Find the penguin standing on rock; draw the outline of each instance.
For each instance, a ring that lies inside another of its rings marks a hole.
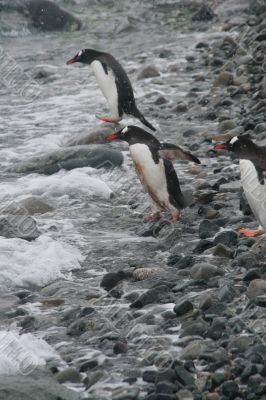
[[[138,109],[135,100],[132,86],[126,72],[117,60],[110,54],[91,49],[85,49],[81,51],[71,59],[67,61],[67,64],[73,64],[77,62],[90,65],[92,68],[99,86],[108,103],[111,113],[111,117],[101,116],[95,116],[98,118],[106,122],[118,122],[122,119],[124,114],[131,115],[140,120],[145,126],[154,131],[155,129],[144,117]]]
[[[199,163],[201,163],[196,157],[177,146],[166,143],[161,143],[151,134],[136,126],[123,127],[119,132],[107,136],[106,141],[121,140],[128,142],[129,146],[129,150],[138,176],[145,190],[147,191],[151,198],[154,212],[145,218],[145,221],[155,221],[161,218],[161,211],[167,211],[171,213],[173,222],[179,220],[180,216],[180,210],[186,207],[186,202],[180,188],[179,181],[171,160],[176,159],[184,159]]]
[[[242,228],[238,231],[248,237],[262,235],[266,229],[266,184],[265,180],[266,164],[266,146],[258,146],[250,139],[249,135],[242,135],[240,136],[236,136],[229,140],[225,143],[216,145],[214,149],[225,149],[234,152],[239,158],[239,162],[241,178],[242,183],[245,195],[253,213],[260,225],[256,230]]]

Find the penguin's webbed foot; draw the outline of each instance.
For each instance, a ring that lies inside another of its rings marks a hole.
[[[143,222],[156,222],[160,220],[161,219],[161,215],[160,212],[155,212],[157,213],[150,214],[145,216],[143,220],[145,221]]]
[[[103,121],[106,122],[118,124],[120,120],[118,119],[114,119],[111,117],[106,116],[102,116],[96,115],[96,119],[97,117],[98,119]]]
[[[255,229],[240,228],[239,231],[240,234],[242,234],[247,237],[254,237],[262,235],[264,232],[261,228]]]

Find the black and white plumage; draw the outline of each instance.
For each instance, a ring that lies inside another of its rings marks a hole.
[[[117,122],[121,120],[124,114],[131,115],[138,119],[151,130],[155,131],[155,128],[148,122],[137,108],[131,83],[125,71],[118,61],[110,54],[91,49],[86,49],[79,51],[80,52],[66,63],[71,64],[78,62],[85,64],[91,65],[98,84],[102,92],[106,99],[110,109],[111,117],[97,117],[107,122]]]
[[[260,225],[258,229],[254,230],[245,229],[241,229],[240,232],[247,236],[256,236],[266,231],[266,184],[265,180],[266,168],[266,146],[257,146],[250,138],[248,134],[234,137],[223,144],[214,146],[217,149],[226,149],[234,152],[239,158],[239,164],[242,184],[245,195],[253,213]]]
[[[119,139],[128,142],[130,152],[136,171],[143,186],[151,198],[154,212],[152,216],[145,220],[155,220],[160,218],[160,211],[167,211],[171,213],[173,220],[178,220],[180,215],[180,210],[186,206],[186,202],[180,188],[179,181],[176,172],[170,159],[185,159],[200,163],[196,157],[189,153],[184,151],[179,146],[168,144],[161,144],[153,135],[138,127],[134,126],[129,126],[122,129],[117,133],[107,136],[106,140],[110,141]],[[173,152],[171,154],[171,147]]]

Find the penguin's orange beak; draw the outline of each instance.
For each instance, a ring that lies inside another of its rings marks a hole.
[[[107,136],[106,136],[105,140],[109,142],[120,138],[119,137],[115,132],[115,134],[111,134]]]
[[[217,146],[216,144],[214,148],[217,149],[227,149],[226,145],[224,144],[217,144]]]
[[[67,65],[76,63],[77,61],[76,57],[74,57],[70,59],[66,62]]]

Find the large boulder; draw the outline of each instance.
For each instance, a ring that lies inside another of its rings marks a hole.
[[[60,7],[56,4],[49,0],[27,0],[18,7],[18,11],[22,12],[25,15],[29,18],[33,26],[43,31],[64,30],[73,32],[81,29],[81,21],[77,18],[71,14]]]
[[[61,169],[70,170],[75,168],[88,167],[108,169],[123,165],[123,154],[118,150],[112,149],[107,145],[92,145],[88,146],[76,146],[69,148],[63,148],[52,153],[39,157],[35,157],[28,161],[18,164],[11,168],[12,172],[24,173],[27,172],[35,172],[47,174],[49,175],[57,172]]]

